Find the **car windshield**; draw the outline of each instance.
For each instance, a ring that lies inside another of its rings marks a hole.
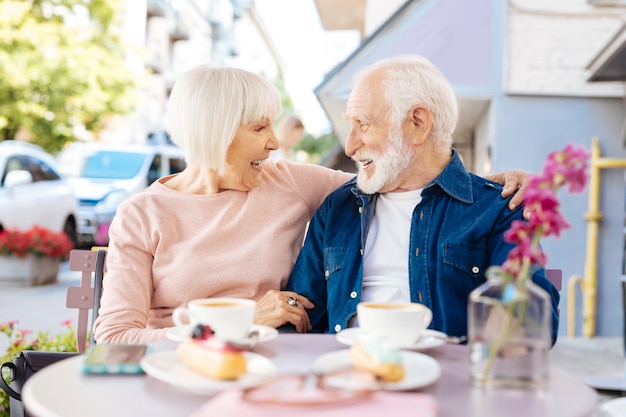
[[[87,156],[84,167],[80,176],[86,178],[111,179],[130,179],[137,175],[141,168],[147,156],[146,154],[130,152],[108,151],[99,151]]]
[[[140,171],[142,166],[148,155],[138,152],[111,150],[105,150],[87,151],[79,148],[66,150],[59,155],[59,167],[63,174],[72,177],[76,177],[119,180],[117,179],[129,179],[134,177]]]

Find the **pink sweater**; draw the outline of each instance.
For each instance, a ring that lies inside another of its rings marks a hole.
[[[195,298],[226,296],[258,299],[269,290],[284,288],[303,241],[307,222],[327,195],[354,175],[314,165],[267,160],[263,165],[264,182],[249,192],[231,190],[209,195],[186,194],[163,185],[171,176],[159,180],[142,192],[126,199],[119,207],[110,229],[110,241],[100,314],[95,325],[95,334],[98,342],[121,343],[142,343],[164,340],[166,328],[173,326],[171,316],[174,309]]]

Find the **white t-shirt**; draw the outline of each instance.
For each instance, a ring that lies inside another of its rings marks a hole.
[[[421,189],[405,192],[386,193],[379,195],[376,204],[374,217],[370,226],[365,246],[363,280],[362,301],[393,302],[410,302],[410,292],[408,276],[408,257],[411,221],[414,208],[421,200]]]

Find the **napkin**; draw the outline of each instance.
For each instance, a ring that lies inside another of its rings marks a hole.
[[[213,417],[217,416],[224,417],[234,416],[241,417],[275,417],[279,416],[318,417],[323,413],[323,417],[344,417],[348,416],[371,417],[378,417],[388,415],[396,417],[437,417],[438,404],[432,395],[420,393],[388,392],[381,391],[366,399],[362,399],[357,402],[315,406],[257,404],[243,401],[239,390],[228,390],[218,394],[191,415],[190,417]]]

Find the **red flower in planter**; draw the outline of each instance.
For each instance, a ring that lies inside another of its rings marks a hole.
[[[35,226],[27,231],[21,231],[17,229],[5,229],[0,232],[0,255],[12,255],[23,258],[30,254],[37,256],[55,258],[61,260],[67,260],[70,251],[73,247],[73,243],[64,232],[54,232],[39,226]]]

